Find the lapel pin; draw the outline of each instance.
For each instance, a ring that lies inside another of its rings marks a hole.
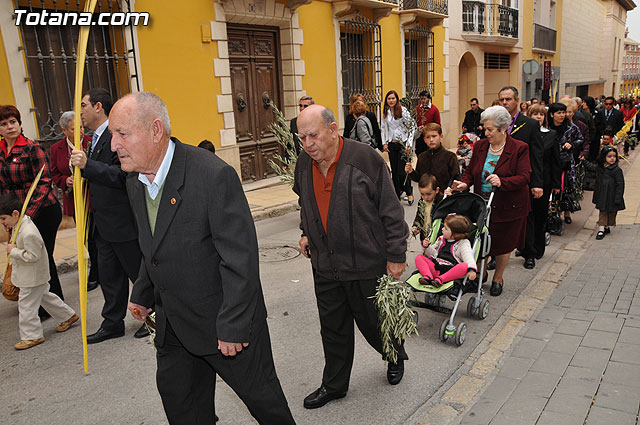
[[[175,205],[176,204],[176,200],[175,198],[171,198],[170,202],[171,202],[172,205]]]

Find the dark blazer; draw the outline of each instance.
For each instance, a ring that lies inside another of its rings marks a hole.
[[[153,236],[151,233],[145,198],[146,187],[138,180],[138,173],[131,173],[126,181],[139,233],[139,242],[143,258],[138,278],[133,286],[131,301],[143,306],[156,308],[156,345],[164,345],[167,317],[179,340],[188,351],[198,356],[216,354],[218,339],[227,342],[249,342],[253,333],[266,323],[266,312],[259,274],[257,241],[254,223],[239,179],[234,169],[215,155],[202,155],[201,150],[172,138],[176,145],[174,155],[164,185]]]
[[[539,122],[532,118],[526,116],[520,112],[513,127],[511,136],[515,139],[525,142],[529,147],[529,153],[531,164],[531,170],[530,187],[543,188],[543,148]],[[475,155],[475,146],[474,153]]]
[[[481,113],[485,110],[478,108],[477,112],[474,112],[473,109],[466,111],[464,120],[462,126],[464,128],[466,128],[466,131],[477,135],[481,138],[484,138],[484,129],[480,131],[476,128],[482,125],[480,121]]]
[[[379,125],[377,117],[373,112],[367,110],[366,116],[369,120],[372,126],[372,128],[377,147],[381,152],[383,149],[381,131]],[[356,123],[356,119],[352,114],[348,114],[345,118],[345,127],[343,133],[343,138],[349,138],[351,130]]]
[[[294,145],[295,152],[299,155],[301,146],[301,143],[297,135],[298,131],[297,124],[297,117],[295,117],[291,120],[290,125],[290,131],[292,134]]]
[[[561,173],[559,148],[557,143],[555,130],[550,130],[545,132],[541,131],[543,143],[543,159],[544,163],[543,184],[543,188],[560,189],[561,187]]]
[[[605,107],[601,111],[604,121],[605,127],[610,127],[613,129],[614,135],[624,126],[624,119],[623,114],[620,110],[613,108],[610,116],[607,120],[607,112]]]
[[[529,181],[531,170],[528,145],[507,135],[507,142],[493,172],[501,179],[501,186],[493,198],[491,221],[496,222],[506,222],[527,216],[530,210]],[[474,152],[469,165],[462,176],[462,181],[470,187],[474,185],[474,192],[480,194],[482,183],[485,179],[483,175],[483,170],[489,147],[488,139],[482,139],[474,145]]]
[[[81,174],[88,180],[89,194],[93,216],[93,223],[103,239],[109,242],[120,242],[131,241],[137,239],[137,233],[126,189],[126,174],[120,167],[120,162],[116,153],[111,151],[111,133],[107,127],[99,138]]]
[[[73,217],[75,209],[73,191],[67,191],[66,179],[72,175],[69,164],[70,150],[68,146],[66,137],[50,146],[50,166],[52,179],[55,185],[62,191],[63,205],[63,213],[64,215]],[[86,149],[88,143],[91,143],[91,137],[84,136],[82,145],[82,149]]]

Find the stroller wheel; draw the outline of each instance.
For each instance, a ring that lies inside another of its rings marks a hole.
[[[490,303],[489,300],[485,300],[481,305],[478,313],[478,317],[482,320],[484,320],[488,315],[489,311],[489,307]]]
[[[445,319],[442,323],[440,327],[439,333],[439,337],[442,342],[444,342],[449,338],[449,334],[448,336],[446,327],[447,328],[449,320],[447,319]]]
[[[472,296],[474,297],[470,297],[467,306],[467,313],[469,317],[473,317],[478,311],[479,305],[479,303],[476,296]]]
[[[455,336],[455,342],[457,346],[461,346],[464,342],[466,337],[466,324],[462,323],[461,322],[457,329]]]
[[[545,232],[545,246],[548,246],[550,244],[551,238],[551,234],[549,232]]]

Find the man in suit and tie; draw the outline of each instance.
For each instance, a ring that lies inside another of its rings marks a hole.
[[[144,320],[152,307],[156,312],[157,384],[169,422],[173,424],[213,424],[214,419],[215,374],[219,375],[241,398],[259,424],[295,424],[277,377],[273,360],[259,273],[257,236],[247,201],[235,170],[215,155],[202,155],[200,148],[183,144],[172,136],[167,108],[159,97],[149,91],[126,95],[114,105],[109,125],[113,134],[112,149],[120,158],[122,169],[128,172],[127,187],[139,233],[139,241],[143,258],[130,300],[129,309],[137,320]]]
[[[129,290],[129,280],[135,281],[140,267],[141,255],[137,240],[137,233],[126,190],[126,173],[122,171],[117,155],[111,151],[111,133],[108,128],[108,118],[113,102],[108,91],[100,88],[88,90],[81,100],[81,113],[83,124],[94,132],[88,156],[82,151],[73,150],[70,158],[72,165],[77,166],[82,170],[82,176],[87,179],[92,213],[90,223],[90,231],[95,240],[98,256],[101,287],[105,301],[102,311],[103,321],[97,332],[86,337],[89,344],[97,343],[124,335],[124,319],[126,315]],[[136,332],[135,337],[140,338],[149,334],[144,325]]]
[[[614,135],[617,134],[624,125],[624,119],[623,114],[619,109],[614,108],[616,101],[614,97],[609,96],[605,98],[604,103],[603,115],[605,122],[605,127],[611,127]]]
[[[502,106],[506,108],[512,117],[512,121],[507,131],[510,136],[517,140],[523,141],[529,145],[529,153],[531,169],[530,184],[531,203],[533,207],[527,218],[527,225],[525,247],[521,247],[519,253],[525,258],[524,267],[531,270],[535,267],[535,258],[541,258],[542,254],[538,254],[535,249],[535,205],[546,208],[546,202],[536,202],[543,194],[543,183],[544,179],[543,168],[543,148],[542,137],[538,121],[523,114],[518,111],[519,101],[519,96],[517,88],[510,86],[505,86],[499,92],[498,97]]]

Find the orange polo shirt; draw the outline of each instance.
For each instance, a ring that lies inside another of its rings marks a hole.
[[[339,145],[336,156],[329,168],[326,177],[322,174],[319,166],[316,161],[313,161],[312,173],[313,179],[314,193],[319,212],[325,232],[327,231],[327,221],[333,180],[336,172],[337,166],[343,146],[343,140],[341,136],[339,136]]]

